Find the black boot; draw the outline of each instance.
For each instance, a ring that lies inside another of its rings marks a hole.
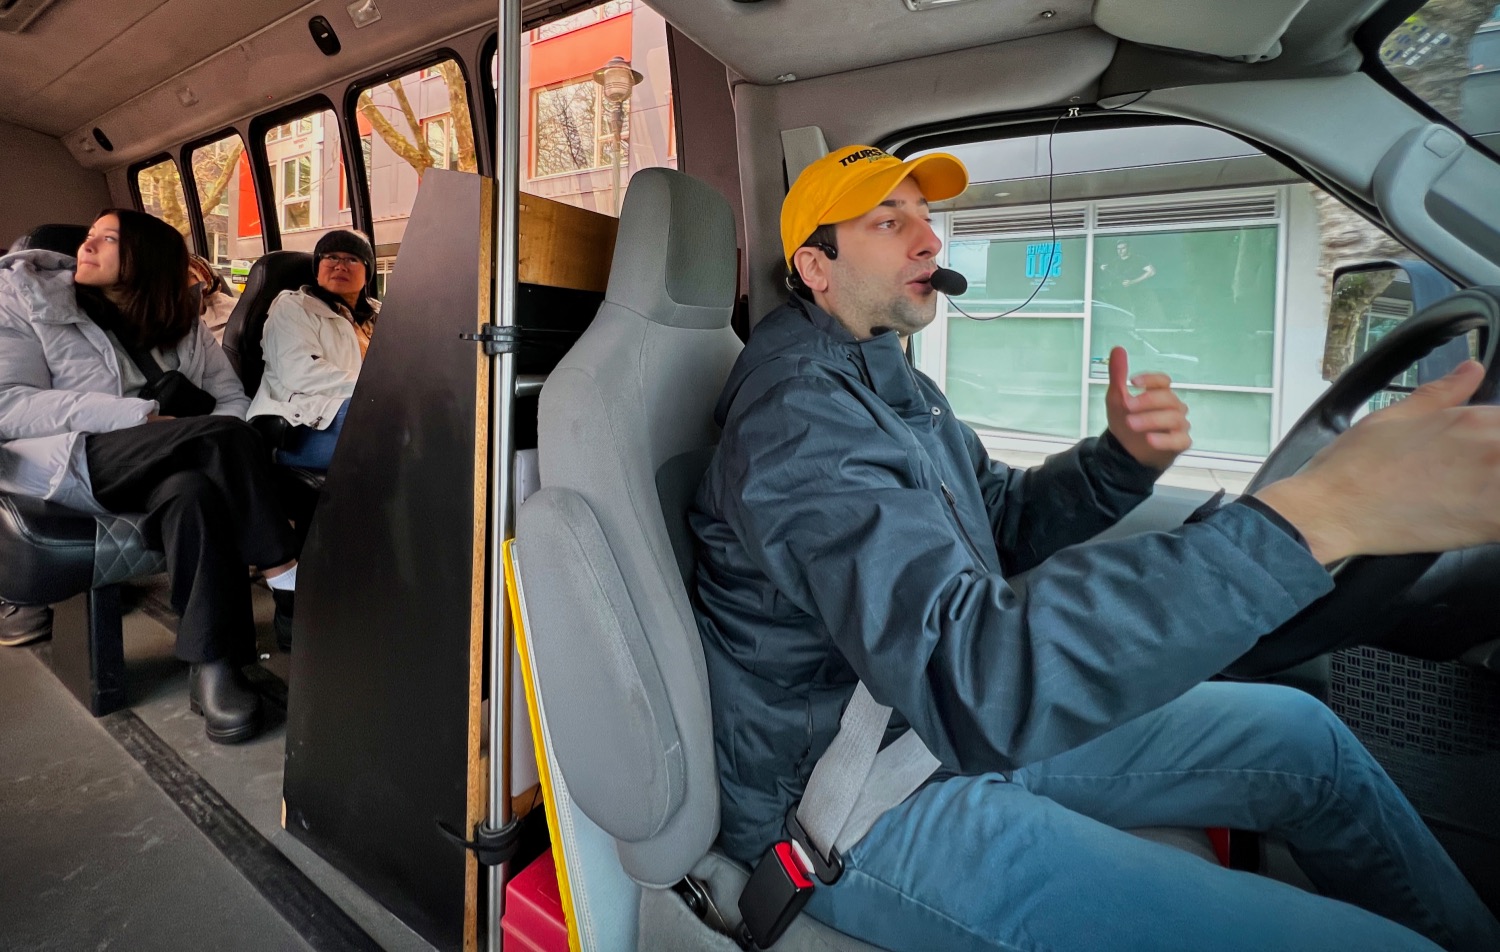
[[[227,659],[192,665],[190,671],[190,710],[204,717],[207,737],[212,741],[223,744],[239,743],[256,735],[260,729],[260,700],[237,666]]]
[[[22,605],[0,600],[0,646],[15,647],[47,639],[52,636],[52,609],[46,605]]]
[[[292,643],[295,591],[273,590],[271,592],[275,605],[275,613],[273,619],[273,629],[278,647],[284,652],[290,652]]]

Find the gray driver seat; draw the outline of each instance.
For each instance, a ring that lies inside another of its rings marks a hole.
[[[539,407],[540,487],[519,509],[515,556],[555,820],[560,828],[574,919],[585,950],[737,950],[723,930],[739,925],[737,900],[748,872],[713,851],[719,823],[719,792],[705,663],[689,595],[694,547],[685,516],[718,437],[712,410],[741,345],[729,325],[736,287],[735,229],[729,205],[713,189],[675,170],[645,169],[633,176],[622,212],[606,299],[593,323],[546,380]],[[802,915],[775,947],[781,950],[873,950]]]

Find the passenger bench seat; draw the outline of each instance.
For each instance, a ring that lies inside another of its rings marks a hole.
[[[129,579],[161,572],[165,567],[163,554],[148,547],[140,531],[140,515],[88,514],[37,498],[0,493],[0,598],[20,604],[58,604],[85,592],[82,620],[60,610],[54,620],[53,667],[58,677],[91,713],[100,717],[122,707],[126,698],[119,584]],[[87,225],[50,224],[39,226],[12,245],[12,252],[39,248],[73,256],[88,233]]]

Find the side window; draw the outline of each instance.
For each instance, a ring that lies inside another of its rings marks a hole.
[[[1495,152],[1500,153],[1500,4],[1485,0],[1428,0],[1385,38],[1380,47],[1380,61],[1393,78],[1464,131],[1469,132]]]
[[[191,230],[187,215],[185,195],[181,177],[176,165],[170,158],[141,168],[136,173],[136,185],[143,211],[160,218],[172,225],[191,243]]]
[[[466,83],[458,63],[450,59],[358,92],[356,118],[374,222],[378,274],[387,274],[393,264],[423,176],[432,167],[477,173],[474,128]]]
[[[677,167],[672,114],[672,91],[664,19],[644,5],[627,0],[610,0],[550,22],[522,35],[521,189],[526,192],[615,216],[634,172],[647,167]],[[494,107],[493,59],[486,89]]]
[[[319,238],[330,229],[351,227],[352,219],[347,203],[347,188],[338,122],[332,110],[322,110],[297,117],[269,129],[264,136],[268,171],[274,202],[274,212],[283,250],[311,251]]]
[[[1173,125],[1060,132],[1050,144],[1057,175],[1049,182],[1048,136],[950,147],[971,169],[971,185],[964,194],[933,209],[949,265],[970,279],[966,294],[941,303],[934,325],[916,338],[916,364],[943,386],[957,413],[977,429],[998,457],[1026,466],[1108,425],[1104,407],[1110,349],[1124,346],[1133,372],[1165,371],[1190,407],[1194,447],[1163,480],[1180,485],[1239,491],[1276,442],[1351,358],[1357,329],[1329,325],[1329,282],[1334,267],[1348,260],[1401,257],[1405,250],[1383,233],[1251,146],[1227,134],[1197,126]],[[1336,338],[1345,357],[1325,367],[1324,352]]]
[[[190,154],[192,177],[202,212],[207,243],[205,255],[236,290],[242,290],[251,264],[264,254],[264,242],[256,193],[243,141],[237,133],[225,137],[192,150]]]

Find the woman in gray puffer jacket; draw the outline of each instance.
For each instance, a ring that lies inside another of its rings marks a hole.
[[[247,739],[259,731],[259,701],[238,667],[253,648],[254,630],[244,566],[260,565],[272,585],[290,589],[295,583],[294,541],[272,487],[268,451],[243,418],[249,401],[224,353],[201,322],[186,284],[188,252],[180,234],[160,219],[130,210],[107,210],[94,222],[75,259],[41,249],[0,256],[0,491],[45,498],[84,511],[145,513],[147,540],[165,550],[179,624],[175,653],[191,664],[190,707],[204,715],[209,739],[229,744]]]

